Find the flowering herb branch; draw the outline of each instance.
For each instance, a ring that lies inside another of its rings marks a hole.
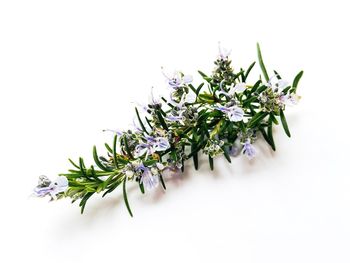
[[[198,71],[204,81],[196,87],[192,82],[192,77],[181,72],[176,72],[171,76],[164,74],[170,90],[170,99],[152,97],[151,102],[143,108],[144,113],[136,107],[135,111],[138,123],[133,130],[115,131],[114,139],[111,146],[106,143],[105,147],[107,151],[106,155],[102,156],[98,154],[96,146],[92,147],[95,165],[86,166],[82,157],[77,162],[69,160],[73,167],[53,181],[44,176],[40,176],[38,185],[34,190],[34,194],[40,197],[51,196],[51,200],[67,197],[71,198],[72,202],[79,201],[82,214],[88,200],[96,193],[102,193],[102,198],[117,188],[122,186],[125,205],[130,215],[133,216],[127,197],[127,183],[137,183],[142,194],[160,185],[165,190],[164,174],[184,171],[184,162],[192,158],[195,169],[199,169],[198,154],[201,152],[208,156],[209,167],[214,170],[214,161],[216,157],[222,155],[231,163],[231,156],[236,156],[241,152],[250,160],[258,154],[254,144],[259,133],[274,151],[276,149],[273,136],[273,126],[279,124],[279,119],[287,136],[291,136],[284,112],[286,105],[296,105],[300,97],[296,94],[299,81],[303,75],[303,71],[299,72],[290,86],[275,70],[271,78],[264,64],[259,44],[257,44],[258,61],[264,79],[260,78],[251,84],[246,83],[250,74],[255,65],[254,61],[246,70],[240,69],[237,73],[233,70],[229,56],[229,52],[219,46],[219,54],[214,63],[215,67],[211,75]],[[190,93],[195,98],[190,100]]]

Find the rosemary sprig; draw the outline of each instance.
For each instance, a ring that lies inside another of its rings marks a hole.
[[[93,157],[95,165],[86,166],[82,157],[76,163],[69,158],[69,162],[74,166],[66,173],[60,174],[59,178],[52,182],[45,176],[40,177],[38,186],[34,189],[34,193],[40,197],[50,195],[52,199],[68,197],[74,202],[78,200],[83,214],[87,201],[96,193],[103,193],[102,197],[112,192],[121,185],[125,205],[130,215],[133,216],[127,194],[127,182],[137,182],[141,192],[144,193],[161,184],[165,191],[166,187],[163,175],[166,171],[184,171],[184,164],[188,159],[192,159],[195,169],[199,169],[198,156],[201,152],[207,155],[210,168],[214,170],[214,159],[218,156],[224,156],[229,163],[240,151],[251,160],[256,154],[254,143],[259,133],[272,148],[276,149],[273,136],[273,126],[279,124],[278,117],[287,136],[291,135],[284,112],[287,105],[296,104],[299,98],[296,93],[303,71],[299,72],[289,86],[277,71],[273,71],[274,76],[270,78],[262,57],[260,46],[257,43],[258,63],[265,80],[258,79],[250,84],[246,83],[256,63],[254,62],[245,70],[241,68],[237,73],[232,67],[228,52],[220,47],[220,51],[212,74],[208,74],[198,71],[203,80],[197,87],[192,82],[191,77],[177,71],[173,76],[166,76],[171,92],[170,101],[163,97],[159,100],[153,99],[151,103],[147,105],[147,112],[141,116],[139,110],[135,108],[136,116],[141,127],[134,130],[128,130],[115,135],[111,146],[105,142],[107,153],[103,156],[98,155],[96,146],[93,147]],[[192,101],[188,101],[187,96],[190,92],[196,98]]]

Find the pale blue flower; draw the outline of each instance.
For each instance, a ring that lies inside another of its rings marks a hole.
[[[148,168],[147,170],[145,170],[141,176],[141,181],[143,184],[146,190],[150,191],[151,190],[155,188],[159,185],[159,176],[157,175],[152,175],[152,174]]]
[[[253,159],[256,156],[257,152],[254,146],[251,144],[250,140],[246,140],[243,144],[243,154],[247,156],[249,160]]]
[[[68,189],[68,181],[66,177],[64,176],[58,176],[56,180],[51,182],[46,176],[40,176],[38,186],[33,190],[34,194],[38,197],[43,197],[49,195],[50,195],[52,199],[56,199],[58,194],[64,192]]]
[[[275,75],[271,77],[266,85],[267,87],[271,87],[274,91],[279,92],[280,92],[289,85],[289,82],[285,80],[281,79],[278,78],[278,75]]]
[[[158,167],[161,167],[163,170],[164,168],[165,167],[161,164],[155,165],[157,166],[151,167],[157,170],[157,173],[153,174],[150,168],[145,166],[142,164],[136,168],[136,171],[142,171],[140,182],[144,185],[145,189],[149,191],[155,188],[159,185],[159,174]]]
[[[179,71],[175,71],[173,74],[173,75],[170,76],[166,75],[163,71],[163,75],[166,77],[167,81],[168,84],[171,88],[176,89],[192,82],[193,80],[192,76],[188,75],[184,75],[183,73]]]
[[[218,55],[218,59],[225,60],[223,61],[228,60],[228,58],[231,52],[231,50],[227,50],[227,49],[221,47],[221,43],[219,41],[218,46],[219,53]]]
[[[146,159],[148,155],[151,155],[157,151],[164,151],[170,148],[170,144],[167,138],[163,137],[153,137],[145,134],[146,142],[142,142],[135,147],[135,153],[136,157],[144,156],[142,155],[146,154]]]
[[[300,96],[297,95],[293,93],[291,94],[282,95],[279,97],[280,103],[281,103],[285,105],[292,106],[297,105],[300,99]]]
[[[170,144],[167,138],[161,137],[157,137],[156,136],[155,141],[153,144],[153,149],[156,151],[164,151],[168,149],[169,147],[170,149]]]
[[[103,132],[110,132],[115,134],[119,136],[120,136],[124,133],[120,130],[106,129],[104,129]]]
[[[233,86],[230,90],[231,92],[231,89],[233,93],[241,93],[245,91],[247,86],[246,83],[242,82],[240,83],[238,83]]]
[[[247,86],[246,83],[242,82],[240,83],[230,85],[232,86],[228,86],[229,88],[228,92],[227,90],[226,92],[223,87],[223,82],[221,82],[220,85],[220,89],[217,93],[218,95],[223,94],[228,97],[231,98],[237,93],[241,93],[245,91]]]
[[[230,121],[235,122],[242,121],[243,119],[244,113],[243,109],[235,105],[230,107],[223,106],[219,106],[215,108],[217,109],[225,113],[227,113],[226,114]]]

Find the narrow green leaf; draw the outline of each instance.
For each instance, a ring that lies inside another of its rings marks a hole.
[[[157,110],[156,113],[159,121],[162,127],[166,130],[168,130],[168,127],[161,113]]]
[[[198,153],[196,152],[195,151],[198,145],[197,144],[197,139],[198,139],[197,137],[196,128],[193,128],[192,133],[191,151],[192,152],[194,152],[192,157],[193,159],[194,166],[197,171],[198,169]]]
[[[273,113],[270,113],[270,117],[273,123],[275,123],[277,126],[279,124],[278,120],[276,118]]]
[[[139,187],[142,194],[146,193],[145,192],[143,183],[139,182]]]
[[[214,168],[214,162],[212,157],[210,156],[209,155],[209,159],[210,169],[213,170]]]
[[[257,43],[257,48],[258,56],[259,64],[263,74],[266,81],[269,81],[269,77],[265,66],[263,60],[260,47],[259,43]]]
[[[127,179],[126,176],[123,182],[123,196],[125,204],[129,213],[132,218],[133,216],[133,215],[129,205],[128,198],[127,199],[126,184]]]
[[[204,83],[201,83],[197,88],[195,94],[196,92],[197,97],[201,89],[204,85]]]
[[[76,164],[75,164],[70,158],[68,159],[71,164],[78,169],[80,169],[80,167]]]
[[[133,159],[133,156],[130,150],[127,139],[125,138],[127,137],[123,137],[124,145],[125,145],[125,149],[130,158]]]
[[[299,82],[301,78],[303,75],[303,71],[300,71],[296,76],[293,81],[292,90],[290,91],[295,93]]]
[[[227,148],[225,145],[223,148],[225,158],[226,158],[229,163],[231,163],[231,159]]]
[[[112,148],[106,143],[105,142],[105,146],[108,152],[113,153]]]
[[[267,131],[267,135],[269,139],[271,147],[274,151],[276,150],[274,141],[273,136],[273,132],[272,128],[273,126],[273,122],[271,118],[270,117],[269,122],[268,126],[269,124]]]
[[[264,128],[262,127],[259,128],[259,129],[263,136],[263,137],[268,144],[269,144],[272,149],[273,149],[274,146],[271,142]]]
[[[196,170],[198,170],[198,152],[193,153],[193,156],[192,156],[195,169]]]
[[[254,93],[258,88],[261,83],[261,80],[258,80],[251,89],[251,93]]]
[[[276,74],[277,79],[281,80],[282,79],[279,73],[275,70],[274,69],[275,76]]]
[[[140,117],[137,107],[135,107],[136,114],[139,122],[143,131],[147,134],[149,134],[144,125]]]
[[[145,116],[146,121],[149,126],[151,130],[153,130],[153,126],[151,125],[150,120],[146,117]]]
[[[196,93],[196,90],[192,84],[188,84],[189,88],[195,93]]]
[[[122,181],[120,180],[118,181],[117,181],[111,186],[110,187],[108,190],[103,193],[102,197],[104,197],[108,194],[115,190],[121,183]]]
[[[292,137],[291,136],[288,126],[287,121],[285,117],[284,113],[282,109],[280,109],[280,117],[282,124],[283,127],[285,132],[288,137]]]
[[[108,168],[101,163],[98,156],[96,146],[94,146],[93,149],[93,157],[96,164],[99,168],[105,171],[110,171],[112,170]]]
[[[199,74],[204,78],[208,78],[208,76],[204,73],[202,71],[198,71]]]
[[[198,97],[202,100],[208,102],[214,102],[214,98],[213,95],[204,93],[205,94],[199,94],[199,95]]]
[[[144,166],[151,166],[155,164],[156,162],[157,164],[157,160],[151,159],[153,160],[147,160],[143,161]]]
[[[113,147],[112,151],[114,164],[116,168],[118,167],[117,154],[116,150],[117,142],[117,138],[118,138],[116,134],[114,137],[113,143]]]
[[[97,181],[101,183],[103,182],[98,176],[96,173],[95,169],[94,168],[92,164],[90,168],[91,170],[91,174],[96,180]]]
[[[256,63],[255,60],[249,67],[246,72],[246,73],[242,75],[242,79],[244,83],[246,81],[249,74]]]
[[[162,175],[160,173],[159,177],[161,182],[161,184],[164,190],[166,190],[166,186]]]
[[[95,193],[93,192],[89,192],[88,194],[87,192],[81,200],[79,204],[79,205],[81,208],[81,214],[83,214],[86,204],[87,200]]]
[[[84,163],[83,158],[79,157],[79,165],[81,173],[85,176],[86,176],[86,168]]]
[[[252,118],[248,123],[248,128],[251,128],[256,126],[269,114],[265,112],[260,112],[256,114],[252,117]]]
[[[247,107],[249,105],[253,102],[257,101],[258,99],[258,97],[257,96],[253,96],[248,99],[244,100],[243,105],[243,107]]]

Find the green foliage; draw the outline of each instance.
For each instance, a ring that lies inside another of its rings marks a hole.
[[[93,158],[95,165],[86,166],[84,160],[80,157],[77,163],[69,159],[73,167],[68,172],[60,175],[66,176],[70,185],[64,196],[72,198],[72,202],[80,200],[79,205],[83,214],[87,201],[96,193],[102,193],[102,198],[122,185],[122,193],[125,205],[130,215],[133,216],[129,203],[127,193],[127,182],[137,182],[141,192],[145,194],[145,186],[142,180],[142,172],[134,170],[130,173],[126,173],[136,165],[152,172],[152,176],[158,176],[160,184],[165,191],[166,187],[160,166],[165,166],[169,169],[179,169],[184,170],[184,162],[192,158],[195,169],[199,169],[199,153],[209,151],[208,158],[210,170],[214,169],[214,154],[222,155],[231,163],[230,149],[238,146],[240,151],[244,142],[257,140],[256,134],[260,133],[273,150],[276,150],[273,134],[273,125],[279,125],[278,116],[286,134],[290,138],[290,133],[284,111],[286,106],[278,99],[283,95],[295,94],[304,71],[299,72],[294,79],[293,84],[276,93],[270,86],[259,79],[247,85],[243,92],[230,93],[230,89],[240,83],[246,83],[256,63],[254,62],[245,70],[241,68],[238,72],[233,70],[230,59],[220,58],[215,61],[215,69],[211,75],[198,71],[203,80],[197,87],[192,84],[181,84],[177,91],[186,94],[190,92],[196,96],[194,102],[185,102],[180,110],[175,102],[168,101],[162,96],[162,104],[148,106],[148,114],[141,117],[137,108],[135,108],[136,116],[140,124],[141,130],[137,132],[126,131],[120,136],[115,135],[112,144],[105,143],[107,155],[103,156],[98,155],[96,146],[93,147]],[[169,147],[165,150],[158,150],[146,155],[139,156],[136,151],[137,144],[146,143],[149,136],[156,140],[161,138],[169,140]],[[240,107],[244,113],[243,120],[233,121],[225,111],[220,109],[233,103],[236,107]],[[257,44],[258,61],[263,76],[266,82],[270,81],[262,56],[259,44]],[[170,121],[169,116],[181,112],[188,120],[186,121]],[[272,107],[266,107],[266,100],[273,98],[279,103],[272,102]],[[275,69],[274,73],[279,80],[282,78]]]

